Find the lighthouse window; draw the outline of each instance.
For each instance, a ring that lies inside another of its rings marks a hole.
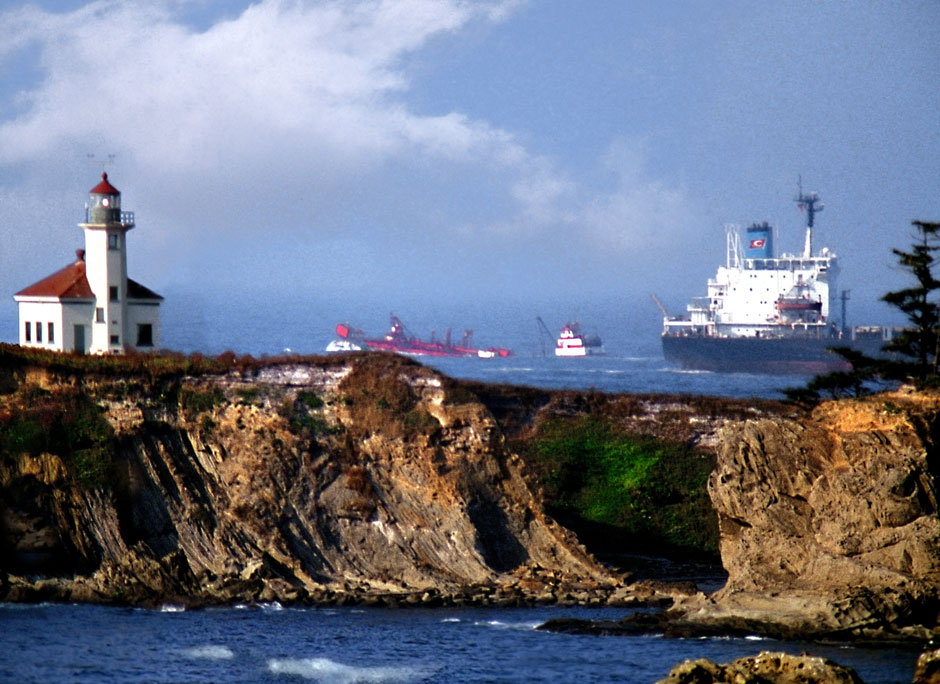
[[[113,345],[119,345],[120,343],[120,339],[119,335],[111,335],[110,338],[110,344]]]
[[[36,330],[36,342],[42,342],[42,329],[41,324],[40,322],[36,322],[35,326]]]
[[[50,344],[54,342],[54,324],[50,321],[47,326],[47,340]]]
[[[25,341],[30,343],[31,339],[31,323],[29,322],[25,322]]]
[[[110,301],[114,302],[119,301],[118,292],[118,286],[109,286],[109,297]]]
[[[119,235],[116,233],[109,233],[109,249],[114,250],[119,249]]]
[[[104,313],[104,309],[101,307],[96,307],[95,322],[100,323],[105,323]]]

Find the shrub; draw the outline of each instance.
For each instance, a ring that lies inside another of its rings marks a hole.
[[[216,406],[224,402],[224,396],[220,388],[215,387],[205,390],[200,390],[190,387],[183,387],[180,392],[180,404],[187,418],[191,419],[197,415],[211,410]]]
[[[98,405],[77,389],[69,388],[55,392],[30,388],[24,393],[22,406],[0,417],[0,451],[6,459],[16,458],[23,454],[53,453],[61,457],[68,467],[70,472],[79,482],[88,487],[105,487],[111,483],[113,431]]]
[[[549,507],[556,516],[575,526],[580,523],[611,528],[627,536],[656,540],[669,545],[709,553],[717,552],[717,521],[707,496],[706,487],[708,476],[714,464],[713,458],[688,446],[620,432],[607,422],[596,418],[557,419],[543,424],[534,440],[523,449],[544,491]]]

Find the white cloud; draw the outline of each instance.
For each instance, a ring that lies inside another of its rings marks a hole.
[[[460,262],[462,245],[481,244],[525,252],[525,241],[540,240],[553,250],[630,250],[654,243],[683,210],[684,195],[647,179],[640,154],[616,168],[617,183],[600,192],[570,174],[561,161],[527,150],[515,133],[460,111],[426,114],[409,102],[409,58],[433,40],[479,23],[507,21],[523,2],[516,0],[481,2],[462,0],[264,0],[198,31],[178,17],[178,1],[139,3],[126,0],[97,0],[71,13],[53,14],[32,7],[0,13],[0,31],[16,38],[0,47],[0,67],[28,47],[37,49],[42,73],[14,118],[0,119],[0,166],[25,169],[34,184],[48,184],[54,165],[82,165],[85,152],[118,157],[114,178],[142,219],[134,241],[148,244],[168,271],[171,260],[200,265],[199,250],[239,253],[238,235],[281,237],[292,234],[367,241],[413,240],[401,249],[412,256],[432,243],[454,249],[453,261]],[[261,274],[283,256],[258,252],[253,260]],[[42,273],[16,277],[25,284]],[[499,238],[480,243],[480,234]]]
[[[167,5],[100,0],[70,14],[52,15],[33,8],[0,15],[4,33],[17,32],[16,46],[39,43],[46,77],[30,95],[33,104],[20,118],[0,124],[0,163],[23,162],[72,138],[92,146],[103,142],[144,164],[165,167],[204,165],[209,169],[220,161],[246,157],[254,163],[269,150],[282,153],[278,140],[292,139],[291,148],[339,163],[375,163],[417,142],[426,153],[461,156],[480,144],[506,143],[506,135],[457,116],[424,117],[405,108],[399,95],[409,86],[399,61],[434,35],[455,30],[474,19],[486,19],[503,5],[440,0],[305,3],[271,0],[250,6],[239,16],[199,33],[174,21]]]

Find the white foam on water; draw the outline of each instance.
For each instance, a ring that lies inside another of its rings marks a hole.
[[[280,611],[284,610],[284,606],[278,601],[274,601],[269,603],[263,603],[259,604],[260,608],[264,611]]]
[[[195,659],[220,660],[224,660],[233,658],[234,654],[232,650],[226,646],[218,645],[202,645],[183,650],[183,654],[187,657]]]
[[[448,623],[458,623],[462,621],[460,618],[451,617],[449,618],[445,618],[441,620],[441,622]]]
[[[164,604],[159,608],[160,612],[165,613],[172,613],[185,612],[186,609],[184,605],[178,604]]]
[[[523,630],[525,631],[534,630],[542,624],[542,621],[522,622],[517,623],[505,622],[498,620],[490,620],[488,621],[482,621],[474,623],[477,626],[484,626],[507,630]]]
[[[268,670],[274,674],[295,675],[324,684],[388,684],[418,682],[434,674],[435,670],[427,667],[401,666],[356,667],[333,661],[327,658],[294,659],[286,658],[284,659],[271,659],[267,661]]]

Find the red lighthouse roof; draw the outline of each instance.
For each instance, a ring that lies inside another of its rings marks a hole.
[[[89,192],[92,194],[102,194],[115,195],[120,193],[108,180],[108,176],[106,172],[102,172],[102,180]]]

